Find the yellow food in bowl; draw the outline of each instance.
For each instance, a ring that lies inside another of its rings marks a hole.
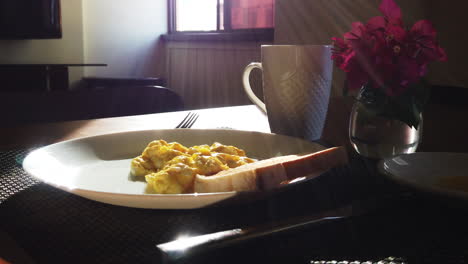
[[[234,168],[245,164],[254,162],[255,160],[247,157],[244,151],[234,146],[228,146],[216,142],[211,145],[203,145],[188,147],[182,145],[176,142],[169,143],[163,140],[156,140],[149,143],[141,155],[133,159],[131,163],[131,174],[137,177],[144,177],[150,188],[155,192],[161,194],[176,194],[193,192],[194,179],[197,174],[209,176],[230,168]]]

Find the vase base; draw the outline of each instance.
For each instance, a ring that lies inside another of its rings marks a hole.
[[[351,137],[350,140],[355,150],[361,155],[370,158],[378,159],[389,158],[396,155],[401,154],[406,154],[415,152],[418,146],[419,142],[415,142],[411,144],[401,144],[381,143],[383,142],[375,143],[371,143],[356,137]]]

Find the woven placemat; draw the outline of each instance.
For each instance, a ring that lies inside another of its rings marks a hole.
[[[323,209],[328,206],[332,207],[338,198],[330,195],[319,195],[325,191],[319,189],[310,191],[307,185],[301,185],[285,193],[279,193],[269,197],[246,203],[235,203],[194,210],[153,210],[130,208],[105,204],[83,198],[38,182],[26,174],[21,165],[21,158],[25,156],[29,150],[13,150],[6,152],[0,152],[1,167],[0,178],[0,212],[2,216],[0,227],[7,232],[39,263],[48,263],[52,260],[65,263],[85,263],[89,261],[103,263],[155,263],[156,255],[155,245],[173,240],[184,235],[196,235],[243,227],[253,226],[285,217]]]
[[[26,174],[22,168],[22,161],[25,156],[30,150],[20,149],[9,151],[0,151],[0,204],[6,200],[9,197],[17,193],[34,185],[40,182]]]
[[[387,183],[382,179],[377,177],[374,170],[375,164],[366,160],[352,158],[350,166],[331,170],[313,181],[297,185],[285,192],[279,192],[255,201],[229,204],[194,210],[153,210],[130,208],[105,204],[85,199],[36,181],[26,174],[21,166],[21,159],[30,150],[14,150],[0,153],[0,211],[1,217],[0,228],[10,234],[27,253],[38,263],[161,263],[155,245],[171,241],[181,236],[203,234],[243,227],[255,226],[293,216],[299,216],[335,207],[362,196],[373,196],[387,191]],[[405,248],[399,248],[397,244],[389,243],[396,237],[384,237],[394,234],[409,242],[398,230],[381,230],[379,226],[390,226],[400,218],[394,217],[382,218],[376,223],[372,221],[352,228],[329,228],[327,233],[315,240],[310,240],[315,234],[302,233],[286,236],[244,249],[240,254],[250,249],[263,248],[260,257],[270,260],[282,256],[291,260],[343,259],[349,257],[357,259],[380,258],[391,256],[400,256],[415,260],[450,260],[443,263],[465,263],[467,252],[459,247],[444,247],[445,241],[436,244],[439,238],[448,239],[458,225],[453,224],[450,230],[438,231],[429,230],[421,242],[416,239],[410,240],[418,245],[413,248],[404,243]],[[409,217],[410,213],[416,215],[420,202],[411,196],[407,200],[392,204],[390,213],[395,215],[399,207],[406,208],[402,213]],[[468,228],[458,230],[457,240],[468,243]],[[381,234],[384,244],[372,243],[376,236]],[[300,251],[293,252],[294,243],[303,243]],[[420,220],[416,216],[410,223],[417,227]],[[400,230],[411,231],[410,226]],[[218,263],[210,262],[205,258],[203,263]],[[188,263],[200,263],[194,259]],[[356,229],[364,234],[355,234]],[[328,243],[319,243],[327,239]],[[433,222],[427,221],[425,226]]]

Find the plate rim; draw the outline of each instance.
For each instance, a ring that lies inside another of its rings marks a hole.
[[[417,152],[413,153],[408,153],[396,155],[392,157],[383,159],[378,162],[377,167],[379,172],[385,176],[393,181],[403,185],[409,186],[418,190],[425,192],[433,193],[441,195],[449,195],[447,196],[468,200],[468,192],[460,191],[447,188],[439,187],[432,185],[427,184],[423,184],[413,181],[409,180],[404,177],[398,176],[392,173],[385,169],[385,162],[394,158],[402,156],[415,155],[424,154],[445,155],[449,154],[454,155],[462,155],[468,157],[468,153],[458,152]]]
[[[99,191],[80,188],[71,188],[68,186],[60,185],[51,181],[47,181],[42,178],[35,175],[28,170],[29,160],[40,151],[44,151],[49,148],[72,143],[89,139],[134,133],[168,132],[182,129],[172,129],[155,129],[131,130],[107,133],[80,137],[66,140],[54,143],[37,148],[27,154],[23,161],[23,169],[28,175],[41,182],[58,189],[83,197],[80,193],[111,196],[114,197],[125,197],[145,199],[154,199],[159,197],[164,198],[193,199],[194,197],[209,198],[219,196],[224,199],[219,200],[218,202],[228,198],[233,197],[241,193],[257,193],[261,191],[254,191],[242,192],[236,191],[222,192],[200,193],[168,194],[149,194],[143,193],[139,194],[135,193],[120,193],[105,191]],[[209,129],[192,128],[183,130],[188,131],[197,131],[228,132],[263,135],[274,136],[278,136],[295,140],[303,141],[321,148],[326,149],[327,147],[318,142],[310,141],[300,138],[276,133],[255,131],[217,128]],[[141,208],[156,209],[161,209],[159,208],[139,207]],[[206,206],[194,207],[192,208],[201,208]],[[102,203],[112,204],[111,203],[99,201]],[[93,200],[89,198],[85,197],[86,199]],[[121,204],[113,204],[117,206]],[[172,209],[170,208],[163,208],[166,209]],[[172,208],[176,209],[180,208]]]

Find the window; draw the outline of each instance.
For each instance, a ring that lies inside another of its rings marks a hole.
[[[176,35],[184,34],[201,35],[204,33],[227,33],[241,35],[255,35],[256,39],[268,36],[273,37],[275,0],[169,0],[169,33]]]

